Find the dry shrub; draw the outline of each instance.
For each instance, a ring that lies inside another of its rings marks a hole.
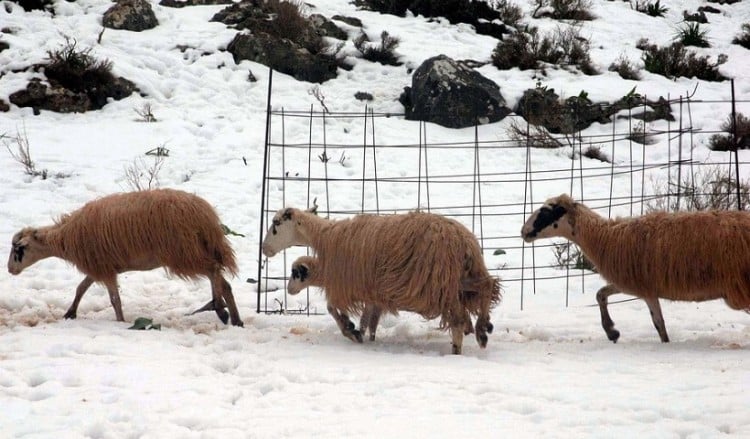
[[[159,175],[165,161],[165,155],[152,155],[153,160],[150,164],[144,159],[140,157],[134,160],[133,163],[125,168],[125,181],[128,187],[132,191],[141,191],[158,188],[160,186]]]
[[[564,144],[554,137],[548,130],[541,126],[519,122],[517,119],[513,119],[506,130],[508,137],[519,145],[526,146],[533,148],[549,149],[560,148]]]
[[[111,73],[112,63],[108,60],[98,60],[91,55],[91,48],[80,50],[76,48],[77,42],[66,37],[64,46],[58,50],[48,52],[49,61],[45,66],[45,76],[51,81],[56,82],[65,88],[76,92],[93,93],[104,84],[115,82],[115,76]]]
[[[369,40],[366,34],[363,31],[353,42],[355,47],[362,55],[364,59],[386,65],[398,66],[402,64],[398,59],[394,52],[400,41],[397,37],[391,37],[387,31],[381,32],[381,41],[379,45],[368,44]]]
[[[583,151],[582,155],[585,157],[607,163],[612,163],[608,156],[603,152],[601,147],[590,145]]]
[[[741,33],[736,36],[732,41],[733,44],[737,44],[749,50],[750,50],[750,22],[742,24],[742,29]]]
[[[559,27],[554,31],[541,37],[536,29],[532,28],[525,32],[518,32],[509,36],[495,47],[492,56],[492,62],[497,68],[505,70],[517,67],[522,70],[541,68],[544,63],[548,64],[565,66],[570,65],[577,66],[584,74],[593,75],[598,73],[591,60],[589,52],[589,41],[580,36],[578,26]]]
[[[269,17],[262,20],[253,20],[254,31],[261,31],[273,36],[290,40],[307,49],[310,53],[317,54],[322,52],[327,46],[307,16],[305,3],[300,0],[267,0],[261,2],[261,11]]]
[[[660,4],[660,0],[656,0],[656,2],[641,2],[640,0],[636,0],[635,6],[635,10],[653,17],[662,17],[668,10],[668,8]]]
[[[735,122],[734,127],[732,123],[732,117],[730,114],[721,126],[721,130],[729,134],[715,134],[711,136],[708,147],[712,150],[717,151],[734,151],[735,147],[733,141],[732,133],[736,130],[737,144],[738,149],[750,149],[750,118],[745,117],[742,113],[736,113]]]
[[[560,20],[564,20],[587,21],[595,18],[590,11],[592,4],[591,0],[535,0],[534,3],[536,7],[532,14],[532,18],[538,18],[547,17]]]
[[[640,80],[641,76],[636,66],[625,56],[621,55],[618,59],[609,66],[609,71],[617,72],[621,78],[628,80]]]
[[[552,250],[555,258],[555,266],[560,269],[572,269],[587,270],[593,272],[597,272],[597,271],[593,264],[583,253],[578,246],[569,241],[566,242],[553,244]]]
[[[51,176],[58,179],[70,177],[70,174],[59,172],[51,175],[47,169],[37,169],[36,164],[31,157],[30,144],[26,130],[24,125],[23,132],[17,130],[15,137],[4,134],[0,134],[0,139],[13,159],[24,168],[24,173],[32,177],[39,177],[44,180]]]
[[[626,138],[631,141],[637,143],[644,145],[651,145],[657,143],[657,140],[655,139],[653,134],[649,132],[647,128],[645,123],[641,122],[632,127],[630,134]]]
[[[726,55],[720,54],[715,62],[709,62],[709,56],[699,56],[693,52],[686,50],[684,44],[675,42],[668,46],[660,47],[654,44],[649,44],[647,40],[642,40],[637,43],[636,47],[644,51],[642,57],[646,71],[673,79],[677,77],[697,78],[709,81],[722,81],[726,79],[718,70],[718,66],[728,61]]]
[[[679,210],[692,211],[715,210],[734,210],[738,209],[737,190],[739,185],[740,201],[739,205],[742,210],[748,210],[750,206],[750,182],[746,180],[739,180],[727,166],[712,165],[700,169],[692,175],[683,176],[681,184],[677,184],[677,176],[672,177],[665,187],[661,184],[654,183],[654,200],[648,203],[646,207],[646,211],[674,211]],[[686,167],[682,169],[690,169]]]
[[[517,5],[512,3],[508,0],[496,0],[491,3],[492,8],[499,12],[502,21],[505,25],[514,27],[517,26],[520,21],[523,17],[523,10]]]

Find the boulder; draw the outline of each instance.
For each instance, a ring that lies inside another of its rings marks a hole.
[[[103,25],[108,28],[133,31],[138,32],[154,28],[158,25],[158,21],[149,2],[145,0],[120,0],[103,14]]]
[[[242,60],[249,60],[266,65],[282,73],[288,74],[298,80],[319,83],[323,82],[336,77],[338,65],[335,58],[321,54],[314,54],[286,39],[279,39],[267,34],[259,32],[254,34],[246,34],[238,33],[228,46],[227,51],[233,55],[234,60],[237,64]]]
[[[400,102],[404,105],[407,119],[433,122],[449,128],[462,128],[499,121],[512,111],[508,108],[497,84],[467,66],[444,55],[439,55],[425,61],[412,75],[412,87],[406,87],[400,98]]]

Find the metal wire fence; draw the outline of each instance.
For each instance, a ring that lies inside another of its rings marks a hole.
[[[742,208],[748,198],[744,176],[749,175],[750,162],[740,160],[738,151],[715,152],[706,147],[713,136],[725,136],[737,146],[737,133],[696,127],[691,117],[697,107],[708,105],[723,112],[720,119],[750,107],[749,100],[707,101],[689,96],[668,100],[675,119],[646,124],[637,121],[639,108],[621,111],[611,122],[598,128],[564,135],[544,133],[558,148],[536,148],[531,134],[536,128],[518,116],[509,116],[505,131],[490,131],[480,126],[447,136],[444,131],[432,136],[432,125],[420,122],[404,123],[402,114],[381,113],[366,107],[360,113],[333,113],[312,108],[306,111],[268,110],[260,221],[257,312],[323,314],[326,307],[309,295],[290,298],[284,289],[295,257],[310,253],[306,248],[291,248],[268,260],[260,253],[260,243],[275,212],[285,206],[306,207],[317,203],[319,215],[336,219],[362,213],[391,214],[420,209],[455,218],[472,230],[480,241],[490,272],[502,278],[506,300],[511,295],[523,310],[525,297],[541,289],[551,289],[561,295],[560,303],[568,306],[570,293],[587,291],[586,279],[599,276],[586,267],[576,249],[561,242],[545,242],[529,245],[520,240],[520,229],[527,216],[546,198],[566,192],[606,217],[639,215],[652,210],[696,209],[720,200],[719,208]],[[404,125],[414,129],[404,133]]]

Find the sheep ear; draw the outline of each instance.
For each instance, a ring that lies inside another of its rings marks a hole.
[[[553,210],[552,208],[553,216],[556,220],[560,218],[567,213],[567,209],[564,207],[560,205],[553,205]]]
[[[313,206],[308,208],[307,211],[308,212],[317,215],[317,211],[318,207],[317,203],[317,199],[316,197],[313,201]]]

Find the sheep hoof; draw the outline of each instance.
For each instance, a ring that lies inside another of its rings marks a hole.
[[[480,347],[484,349],[485,348],[486,348],[488,342],[488,338],[486,334],[481,334],[483,335],[477,335],[477,340]]]
[[[242,320],[238,320],[236,321],[232,321],[232,325],[235,326],[240,327],[244,327],[244,322]],[[225,322],[224,322],[225,324],[227,323]]]
[[[363,339],[362,332],[358,330],[354,329],[348,331],[347,337],[351,339],[353,341],[355,341],[359,343],[363,343]]]
[[[224,325],[228,324],[229,319],[229,315],[227,311],[223,309],[219,310],[216,310],[216,313],[219,318],[222,322]],[[235,325],[235,322],[232,322],[233,325]],[[238,325],[241,326],[243,325]]]
[[[490,334],[492,333],[494,329],[494,325],[492,323],[488,322],[486,326],[486,332]]]
[[[375,334],[370,334],[369,340],[371,341],[375,341]]]
[[[452,345],[452,354],[456,355],[460,355],[461,353],[461,346],[460,346],[453,344]]]
[[[609,331],[607,331],[607,333],[608,339],[612,341],[614,343],[616,343],[619,338],[620,334],[619,331],[613,329]]]
[[[67,319],[76,319],[77,315],[78,314],[74,311],[68,311],[64,314],[64,318]]]

